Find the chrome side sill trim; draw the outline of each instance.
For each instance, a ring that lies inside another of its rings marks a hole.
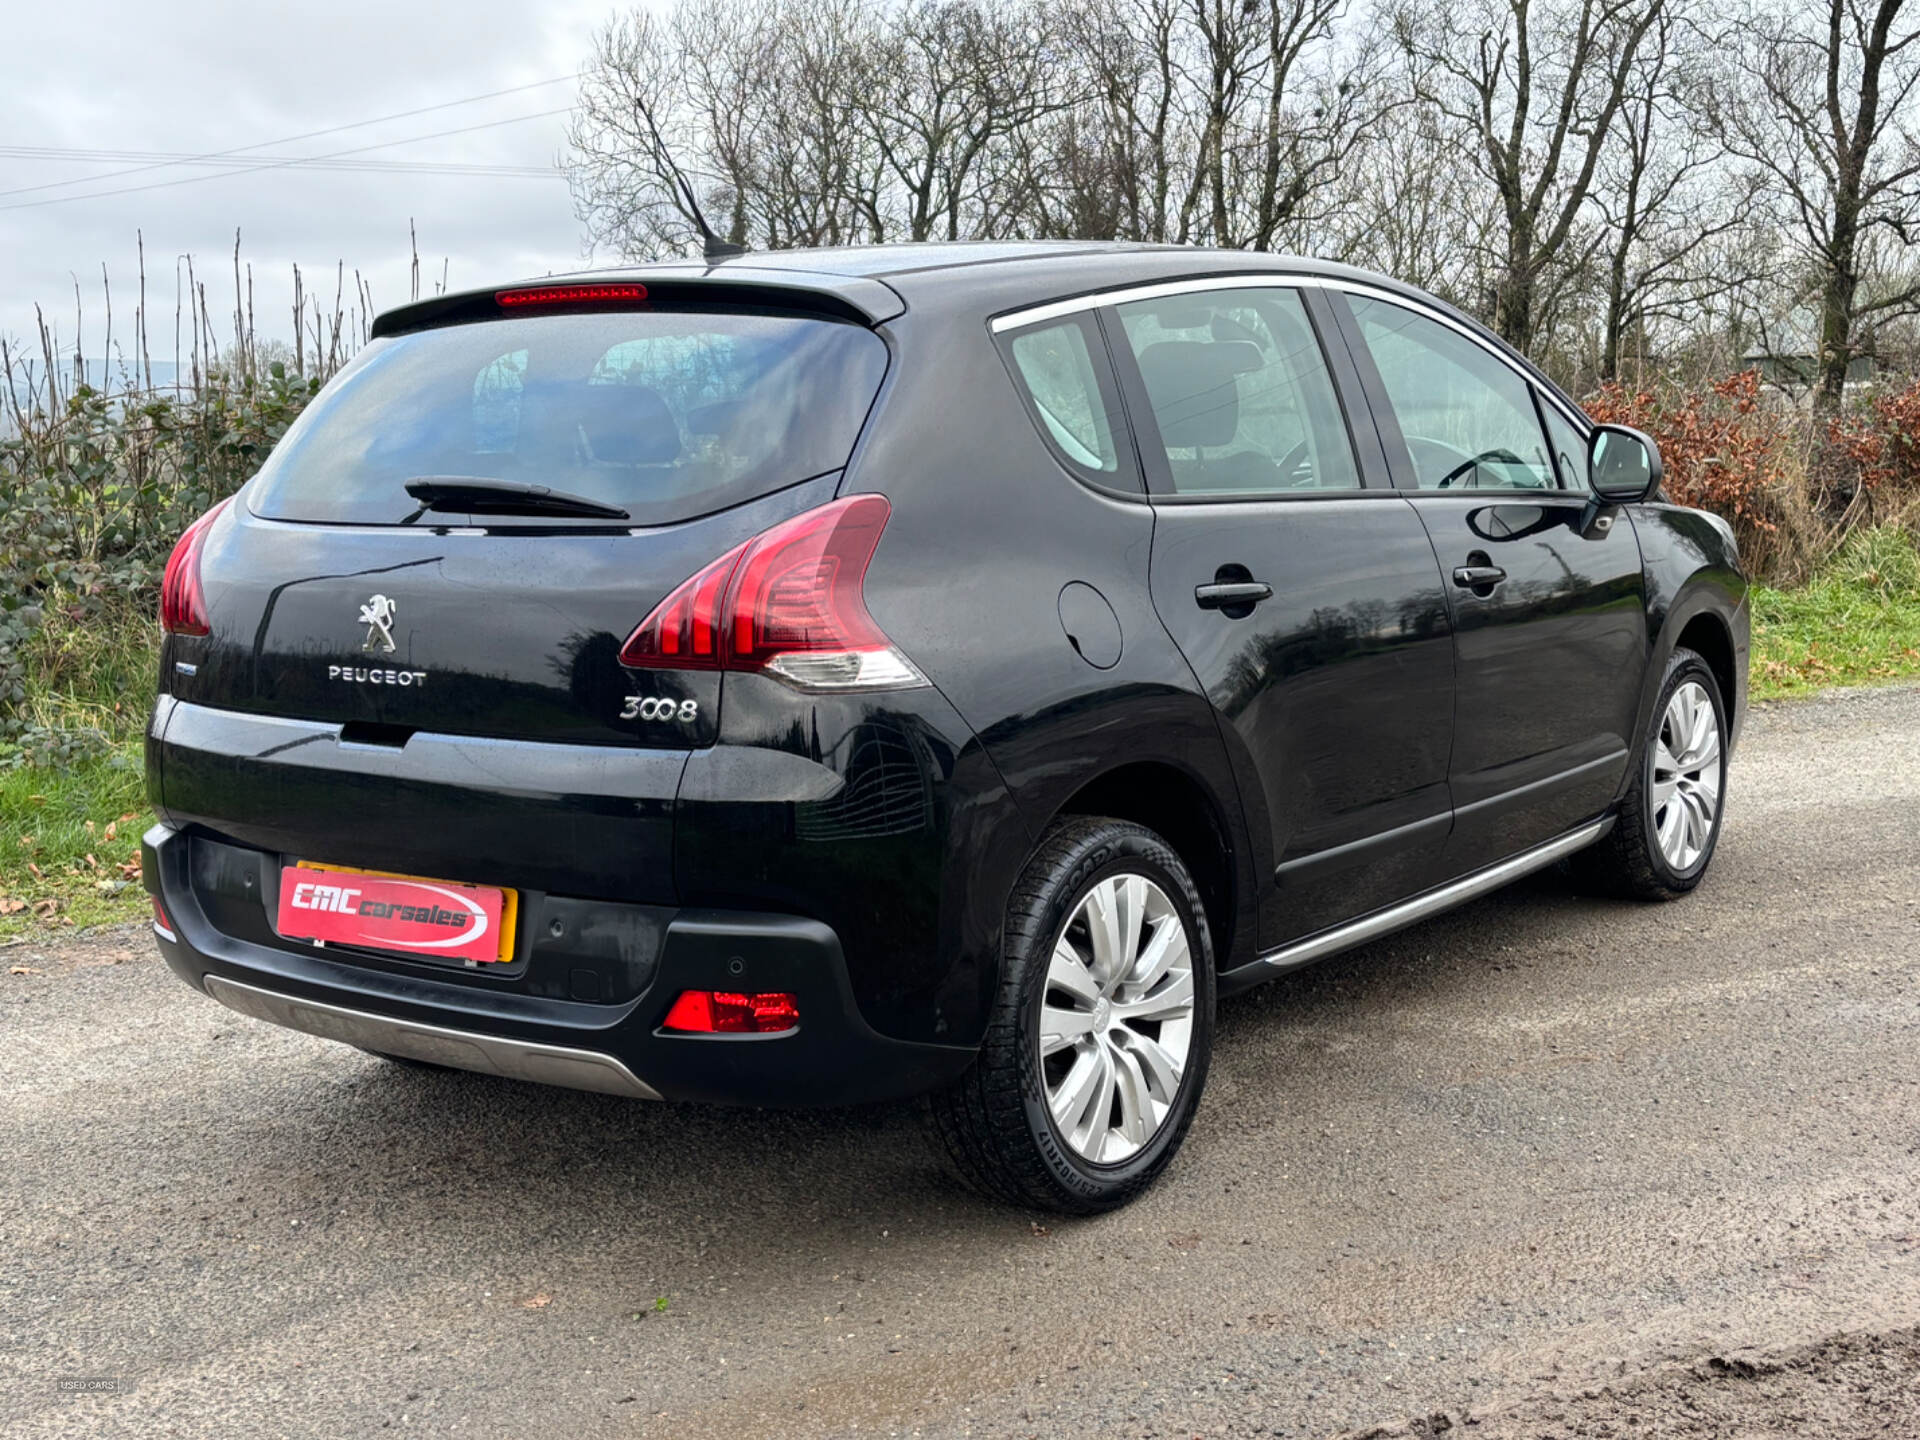
[[[276,993],[214,975],[205,976],[205,993],[241,1014],[301,1032],[379,1052],[508,1078],[649,1100],[663,1098],[614,1057],[604,1054],[423,1024]]]
[[[1601,838],[1612,826],[1615,818],[1609,815],[1540,846],[1407,901],[1263,954],[1257,963],[1274,972],[1290,970],[1381,937],[1486,894],[1536,870],[1541,869]]]

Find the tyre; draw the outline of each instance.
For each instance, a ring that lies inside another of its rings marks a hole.
[[[1594,890],[1629,898],[1666,901],[1688,893],[1700,883],[1712,858],[1723,819],[1727,776],[1727,722],[1724,701],[1710,668],[1695,651],[1678,648],[1668,663],[1638,772],[1622,802],[1615,827],[1602,841],[1573,858],[1576,874]]]
[[[1000,985],[980,1054],[967,1074],[925,1104],[930,1137],[960,1178],[981,1192],[1012,1203],[1074,1214],[1093,1214],[1120,1206],[1142,1191],[1172,1159],[1191,1123],[1208,1071],[1214,1014],[1214,961],[1204,910],[1186,867],[1167,842],[1142,826],[1110,819],[1073,817],[1050,828],[1014,888],[1008,907]]]

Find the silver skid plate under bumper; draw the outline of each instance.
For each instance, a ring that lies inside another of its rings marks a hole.
[[[243,1015],[371,1051],[509,1078],[650,1100],[663,1098],[615,1058],[604,1054],[446,1028],[374,1014],[272,992],[210,974],[204,980],[206,994]]]

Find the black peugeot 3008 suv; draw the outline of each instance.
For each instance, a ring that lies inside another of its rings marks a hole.
[[[1216,999],[1561,862],[1625,896],[1672,898],[1697,885],[1715,849],[1749,656],[1746,587],[1724,522],[1659,500],[1659,458],[1645,436],[1593,423],[1543,375],[1468,317],[1392,280],[1309,260],[1178,248],[1036,245],[877,247],[662,265],[438,297],[391,311],[240,492],[189,529],[164,577],[162,675],[146,751],[157,824],[143,847],[160,948],[178,975],[239,1012],[392,1057],[646,1098],[802,1105],[924,1095],[931,1135],[965,1179],[1012,1202],[1086,1212],[1125,1202],[1166,1165],[1191,1121],[1207,1072]]]

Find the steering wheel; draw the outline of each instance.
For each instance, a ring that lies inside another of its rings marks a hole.
[[[1525,462],[1513,452],[1503,447],[1497,447],[1477,454],[1452,470],[1440,480],[1436,488],[1444,490],[1449,488],[1455,480],[1489,462],[1524,468]]]
[[[1451,488],[1456,481],[1484,464],[1496,464],[1524,467],[1526,462],[1511,450],[1504,447],[1496,447],[1471,455],[1445,442],[1425,437],[1408,437],[1408,444],[1418,471],[1425,475],[1429,468],[1420,453],[1420,449],[1440,452],[1441,463],[1453,462],[1434,487],[1443,490]]]
[[[1309,470],[1303,479],[1285,479],[1297,471],[1308,458],[1308,443],[1303,441],[1291,448],[1276,464],[1276,473],[1282,477],[1283,488],[1313,488],[1318,486],[1318,477]]]

